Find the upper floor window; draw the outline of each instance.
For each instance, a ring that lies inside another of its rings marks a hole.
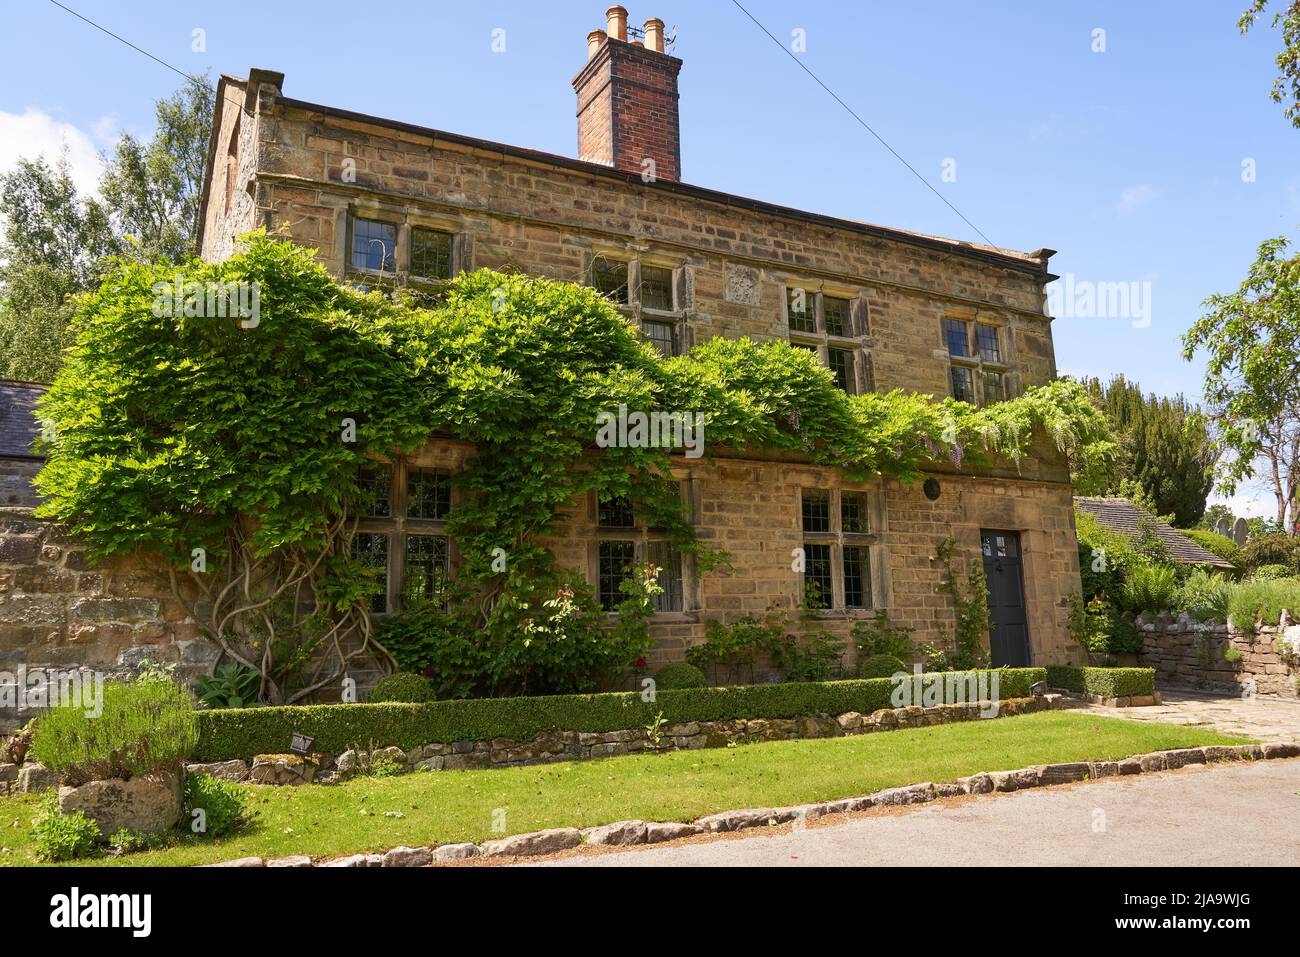
[[[441,471],[424,468],[411,468],[407,474],[407,517],[424,519],[441,520],[446,519],[451,507],[451,493],[448,476]]]
[[[593,260],[591,268],[591,278],[593,287],[600,293],[619,305],[627,305],[629,300],[628,262],[613,260],[599,255]]]
[[[642,308],[665,312],[674,310],[673,283],[673,272],[671,268],[642,264],[640,268],[640,303]]]
[[[615,304],[625,309],[630,319],[638,321],[647,339],[666,357],[681,354],[687,333],[683,299],[685,295],[684,267],[647,263],[638,258],[622,259],[599,253],[593,256],[589,270],[591,286]]]
[[[397,227],[394,223],[362,218],[354,218],[353,224],[352,264],[355,268],[377,270],[395,270],[396,264]]]
[[[447,280],[466,265],[471,257],[467,244],[462,250],[457,243],[457,235],[452,229],[410,221],[415,217],[397,213],[390,219],[379,219],[353,214],[350,220],[350,245],[346,265],[351,270],[384,273],[403,271],[415,280]]]
[[[1009,373],[1007,369],[1001,327],[993,323],[946,317],[943,321],[943,331],[950,363],[949,373],[951,394],[956,399],[972,404],[986,405],[1005,400],[1009,395]]]
[[[965,321],[952,319],[945,319],[945,332],[949,356],[966,358],[970,356],[970,349],[968,325]]]
[[[357,513],[367,517],[389,517],[391,513],[391,469],[388,465],[362,468],[358,481],[362,491],[362,499]]]
[[[850,335],[851,323],[851,300],[843,298],[830,296],[823,296],[823,309],[825,328],[826,333],[830,336],[846,337]]]
[[[952,397],[960,401],[976,405],[976,400],[973,379],[973,370],[969,367],[953,365],[950,370]]]
[[[635,516],[631,501],[625,496],[602,496],[598,503],[598,525],[603,528],[628,528],[635,527]]]
[[[1002,362],[997,327],[986,323],[976,323],[976,330],[977,347],[980,358],[985,361],[996,362]]]
[[[789,287],[787,291],[787,320],[791,331],[810,333],[818,332],[816,321],[815,301],[816,293],[800,287]]]
[[[643,320],[642,325],[644,330],[653,345],[667,358],[678,354],[676,325],[671,322],[664,322],[649,320]]]
[[[827,348],[828,364],[836,383],[842,390],[851,395],[857,392],[855,371],[854,354],[851,350],[829,347]]]
[[[443,231],[417,227],[411,229],[411,262],[410,271],[412,275],[430,279],[449,279],[452,275],[452,256],[453,234]]]
[[[853,395],[874,389],[874,382],[870,381],[870,355],[864,351],[861,342],[853,342],[860,330],[866,330],[865,302],[792,285],[786,288],[786,316],[792,346],[813,351],[830,371],[837,385],[848,394]]]

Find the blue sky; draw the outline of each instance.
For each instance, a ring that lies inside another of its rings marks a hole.
[[[1237,287],[1261,240],[1281,233],[1300,240],[1300,137],[1267,96],[1281,39],[1265,25],[1243,39],[1234,25],[1245,0],[1055,3],[938,0],[911,3],[742,0],[753,15],[788,45],[796,28],[807,37],[801,59],[998,246],[1058,249],[1052,269],[1081,283],[1149,283],[1149,312],[1117,319],[1059,316],[1054,329],[1061,371],[1108,376],[1122,371],[1150,390],[1198,395],[1201,367],[1181,361],[1176,341],[1208,294]],[[284,71],[290,96],[568,155],[577,151],[571,79],[585,59],[585,33],[603,25],[604,0],[533,2],[246,3],[64,1],[70,6],[184,71],[245,74],[251,65]],[[680,58],[683,179],[692,183],[846,217],[960,238],[980,238],[790,61],[730,0],[627,5],[633,24],[656,15],[675,28]],[[95,155],[121,130],[149,133],[153,100],[176,88],[180,77],[41,0],[9,6],[0,50],[0,169],[21,153],[52,149],[66,141],[85,182],[93,181]],[[505,53],[491,49],[495,29],[505,30]],[[193,30],[203,29],[206,52],[193,51]],[[1242,182],[1246,160],[1253,160],[1255,182]],[[941,176],[948,160],[955,161],[955,182]],[[1097,29],[1105,30],[1105,51],[1095,52]]]

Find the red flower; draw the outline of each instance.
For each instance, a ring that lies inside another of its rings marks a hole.
[[[635,661],[634,665],[636,669],[641,670],[645,669],[647,665],[646,660],[642,657],[638,657]]]

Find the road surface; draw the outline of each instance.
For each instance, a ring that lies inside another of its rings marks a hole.
[[[609,852],[592,848],[530,866],[969,866],[1104,865],[1109,866],[1300,865],[1300,758],[1209,766],[1003,794],[971,796],[909,808],[873,810],[849,819],[828,818],[795,832],[785,826],[775,833],[752,832]]]

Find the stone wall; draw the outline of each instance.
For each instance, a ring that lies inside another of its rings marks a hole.
[[[250,104],[239,123],[236,193],[252,193],[260,224],[313,248],[333,273],[374,281],[349,267],[350,219],[357,215],[450,231],[457,236],[456,268],[509,267],[536,274],[582,282],[596,255],[680,268],[678,308],[688,343],[718,337],[788,338],[784,290],[794,286],[862,301],[869,325],[855,345],[869,356],[880,389],[901,388],[939,395],[950,394],[943,319],[978,319],[1003,327],[1004,360],[1019,388],[1044,384],[1056,377],[1050,318],[1045,313],[1046,260],[1033,256],[940,241],[906,233],[821,217],[663,181],[652,183],[593,164],[484,144],[284,98],[258,73],[259,94],[246,100],[247,81],[222,77],[222,126],[214,152],[218,162],[229,153],[235,100]],[[230,251],[235,231],[252,226],[242,215],[223,221],[217,211],[224,179],[217,176],[209,188],[202,249],[205,259],[220,259]],[[398,232],[397,269],[405,270],[404,239]],[[1065,477],[1064,460],[1056,457],[1055,478]]]
[[[0,456],[0,508],[31,509],[39,503],[39,497],[32,485],[34,479],[42,464],[42,460],[29,457],[17,458]]]
[[[209,668],[215,657],[216,647],[198,636],[195,624],[175,598],[165,577],[152,572],[144,561],[126,558],[99,565],[88,561],[84,546],[52,524],[32,517],[29,508],[0,508],[0,671],[14,672],[18,668],[87,668],[110,673],[132,671],[144,660],[177,664],[180,675],[188,677]],[[27,716],[0,710],[0,732],[18,723]]]
[[[1285,617],[1281,624],[1260,626],[1256,634],[1243,634],[1224,624],[1200,625],[1184,615],[1176,620],[1162,614],[1157,619],[1140,621],[1144,647],[1138,657],[1140,665],[1156,668],[1158,683],[1168,686],[1184,686],[1210,691],[1228,691],[1245,694],[1253,688],[1254,693],[1292,698],[1300,697],[1297,684],[1300,679],[1300,625],[1291,625]],[[1241,657],[1235,661],[1226,660],[1223,654],[1230,649]]]

